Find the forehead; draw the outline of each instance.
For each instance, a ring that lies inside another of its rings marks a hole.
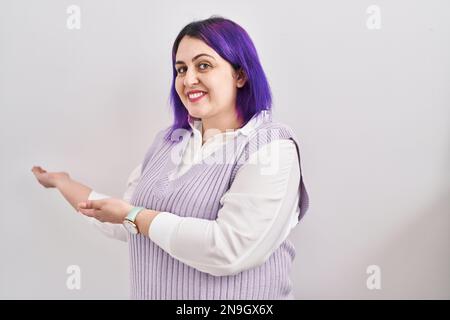
[[[185,62],[190,62],[193,57],[201,53],[205,53],[210,55],[219,60],[219,55],[210,47],[202,40],[186,36],[180,41],[176,55],[176,60],[181,60]]]

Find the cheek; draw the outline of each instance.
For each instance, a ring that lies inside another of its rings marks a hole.
[[[233,91],[233,80],[229,74],[220,74],[220,76],[216,77],[214,80],[213,87],[217,92],[217,94],[225,98],[230,95]]]
[[[233,95],[233,89],[232,85],[226,82],[221,82],[214,87],[214,91],[212,95],[212,96],[216,97],[221,101],[224,103],[228,104],[229,103],[229,99],[232,99]]]
[[[182,83],[182,82],[178,81],[180,80],[178,78],[175,83],[175,88],[177,93],[180,97],[182,99],[186,98],[184,96],[184,87]]]

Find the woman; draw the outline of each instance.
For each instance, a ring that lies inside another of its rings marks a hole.
[[[175,40],[172,51],[173,79],[170,100],[174,115],[174,123],[157,133],[141,164],[133,172],[128,181],[128,188],[123,200],[105,196],[75,181],[66,172],[50,173],[39,167],[31,169],[44,187],[57,187],[76,210],[83,214],[106,234],[129,243],[131,284],[131,298],[136,299],[293,299],[290,271],[296,250],[287,239],[290,231],[304,215],[309,205],[309,198],[302,180],[298,139],[288,126],[272,120],[270,89],[255,48],[246,31],[230,20],[214,16],[205,20],[193,22],[184,27]]]

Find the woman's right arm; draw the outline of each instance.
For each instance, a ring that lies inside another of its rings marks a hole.
[[[87,201],[92,190],[92,189],[68,177],[63,179],[57,179],[55,182],[55,186],[69,203],[70,203],[73,208],[78,211],[78,206],[77,208],[78,203]]]
[[[46,188],[57,188],[66,200],[70,203],[72,207],[84,217],[90,224],[94,226],[107,236],[113,238],[123,241],[127,241],[127,232],[121,224],[102,223],[96,219],[84,215],[78,211],[78,203],[88,200],[97,200],[107,198],[109,198],[109,196],[98,193],[86,186],[70,178],[69,174],[65,172],[48,172],[39,166],[35,166],[31,170],[35,175],[39,183]],[[140,177],[141,164],[134,169],[127,181],[127,189],[124,195],[124,200],[130,202],[132,193]]]
[[[72,179],[67,172],[49,172],[39,166],[34,166],[31,170],[40,184],[46,188],[57,188],[68,202],[71,204],[74,209],[78,211],[78,207],[77,206],[79,202],[84,202],[88,199],[90,192],[91,194],[92,189]]]

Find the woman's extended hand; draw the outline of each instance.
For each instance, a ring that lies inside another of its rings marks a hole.
[[[40,167],[41,166],[33,166],[32,170],[31,170],[34,174],[39,183],[45,187],[46,188],[53,188],[57,187],[57,183],[65,179],[70,179],[70,177],[68,173],[64,172],[48,172]]]
[[[118,224],[122,223],[127,215],[131,210],[133,206],[127,202],[123,200],[115,198],[106,198],[108,199],[96,200],[89,200],[78,204],[78,210],[86,216],[93,217],[102,222],[108,222]]]

